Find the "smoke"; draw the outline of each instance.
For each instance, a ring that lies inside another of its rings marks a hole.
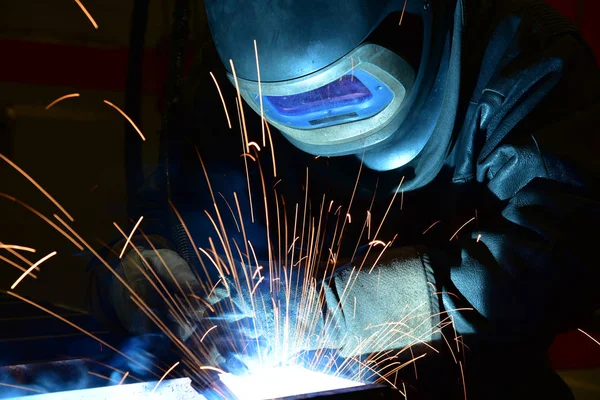
[[[0,399],[37,394],[82,389],[89,386],[90,375],[84,362],[79,360],[72,361],[64,361],[41,364],[23,365],[0,368],[0,383],[10,385],[18,386],[24,389],[0,385]]]
[[[93,362],[81,360],[71,360],[46,363],[11,366],[0,368],[0,399],[39,394],[77,390],[118,384],[126,372],[142,381],[156,381],[162,374],[160,368],[169,363],[175,355],[170,349],[170,341],[163,334],[148,334],[127,339],[119,348],[125,356],[117,354],[104,361],[109,367]],[[138,382],[129,378],[124,383],[131,383]]]

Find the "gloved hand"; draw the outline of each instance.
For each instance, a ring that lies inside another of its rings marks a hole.
[[[322,348],[335,348],[344,357],[401,348],[422,341],[430,341],[437,332],[439,304],[435,292],[433,275],[424,257],[414,248],[389,249],[378,260],[378,254],[352,263],[334,272],[332,276],[319,283],[296,270],[289,276],[282,276],[271,279],[267,276],[261,279],[255,268],[239,271],[238,276],[252,278],[247,281],[227,279],[225,284],[216,289],[208,300],[216,307],[217,315],[209,318],[217,323],[226,324],[229,329],[220,328],[225,335],[230,335],[229,343],[245,350],[247,356],[259,357],[264,364],[266,358],[275,363],[285,361],[291,356],[300,352]],[[258,345],[253,350],[247,351],[253,341]]]
[[[194,327],[190,324],[183,322],[175,303],[179,301],[183,304],[187,304],[181,297],[195,293],[199,295],[203,294],[200,283],[186,261],[181,258],[176,252],[167,249],[147,250],[142,247],[137,247],[127,252],[117,268],[117,273],[133,290],[143,301],[150,310],[179,338],[185,341],[193,333]],[[122,325],[131,335],[139,335],[160,332],[159,328],[131,298],[133,294],[116,278],[111,281],[110,294],[110,300]],[[185,310],[191,314],[203,314],[204,308],[196,308],[192,311]]]

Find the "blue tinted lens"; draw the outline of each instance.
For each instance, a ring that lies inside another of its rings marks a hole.
[[[394,97],[393,92],[382,82],[372,75],[357,68],[352,74],[347,74],[336,80],[316,89],[307,92],[286,96],[263,96],[264,113],[272,120],[291,127],[301,129],[314,129],[368,118],[378,113],[388,106]],[[257,94],[254,99],[258,101]]]
[[[373,96],[369,90],[358,78],[353,75],[344,75],[339,79],[324,86],[308,92],[289,96],[268,96],[267,98],[279,114],[293,116],[302,115],[321,110],[329,110],[350,105],[360,104],[373,98]]]

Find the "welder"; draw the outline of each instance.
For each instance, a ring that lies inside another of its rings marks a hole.
[[[570,391],[548,365],[547,349],[556,334],[584,325],[599,307],[598,270],[595,251],[600,211],[600,164],[596,153],[600,148],[600,75],[594,56],[575,27],[541,2],[525,0],[333,0],[281,1],[205,0],[212,40],[221,61],[222,81],[229,80],[229,99],[236,97],[235,87],[255,116],[245,115],[254,131],[261,130],[260,114],[273,129],[280,163],[278,177],[303,175],[307,164],[315,182],[338,189],[353,188],[359,165],[365,165],[356,191],[357,203],[377,192],[375,209],[386,208],[392,194],[402,195],[403,211],[396,206],[386,225],[400,236],[378,262],[378,275],[341,268],[324,282],[324,313],[334,314],[336,306],[353,313],[337,312],[337,331],[325,345],[347,356],[353,340],[363,339],[369,326],[402,319],[406,309],[418,308],[422,316],[405,322],[427,342],[442,341],[431,316],[446,312],[452,316],[451,347],[461,336],[467,346],[464,373],[469,398],[571,398]],[[435,360],[440,393],[464,395],[446,347]],[[198,122],[223,115],[218,97],[207,99],[208,85],[194,104]],[[182,282],[198,285],[185,260],[169,249],[163,252],[171,258]],[[115,301],[116,315],[133,331],[138,326],[118,289],[112,289],[122,301]],[[355,279],[352,304],[339,304],[341,293],[350,279]],[[243,176],[217,166],[212,169],[227,176],[244,193]],[[296,350],[310,350],[313,344],[307,343]],[[385,350],[366,347],[364,353]],[[408,343],[394,343],[397,349]]]

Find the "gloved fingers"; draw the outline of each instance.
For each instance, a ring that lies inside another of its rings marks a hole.
[[[169,288],[174,292],[182,290],[186,293],[190,290],[197,295],[203,295],[202,286],[189,264],[174,251],[166,249],[161,249],[157,250],[142,250],[141,254],[165,286]]]

